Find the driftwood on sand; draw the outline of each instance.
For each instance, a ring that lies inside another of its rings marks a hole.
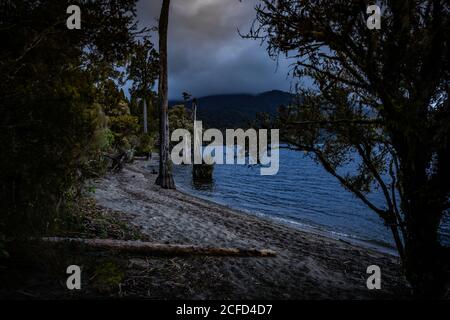
[[[265,249],[260,250],[256,249],[216,247],[207,247],[191,245],[167,244],[161,244],[148,242],[115,240],[107,239],[92,239],[66,238],[51,237],[42,239],[46,244],[52,245],[65,244],[77,248],[81,248],[110,251],[114,251],[131,254],[155,256],[169,256],[192,255],[223,256],[248,257],[272,257],[276,256],[276,252],[271,250]]]

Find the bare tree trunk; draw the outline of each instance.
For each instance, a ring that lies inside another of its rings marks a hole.
[[[143,106],[143,120],[144,134],[148,134],[148,124],[147,113],[148,115],[147,108],[147,103],[145,98],[144,97]]]
[[[197,101],[195,98],[192,104],[193,104],[193,116],[194,124],[197,120]]]
[[[159,40],[160,70],[158,90],[160,109],[160,154],[159,175],[156,181],[157,184],[166,189],[175,189],[175,184],[173,178],[169,161],[169,131],[168,108],[168,68],[167,45],[170,0],[163,0],[159,24]]]

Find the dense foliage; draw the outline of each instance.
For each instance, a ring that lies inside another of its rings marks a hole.
[[[185,105],[178,105],[172,107],[169,111],[169,120],[170,132],[170,136],[172,136],[172,132],[177,129],[186,129],[193,134],[193,121],[192,112],[188,109],[187,109]]]
[[[58,225],[58,221],[64,218],[64,211],[70,209],[80,192],[84,179],[96,174],[103,166],[102,154],[110,148],[118,133],[109,129],[110,121],[108,117],[119,104],[111,99],[111,80],[119,76],[118,67],[124,64],[135,41],[133,36],[136,32],[135,8],[136,0],[109,0],[82,2],[82,30],[68,30],[66,26],[66,8],[81,1],[51,1],[16,0],[1,2],[0,32],[2,40],[0,51],[0,144],[2,149],[0,157],[0,239],[16,239],[48,231]],[[113,124],[123,129],[118,120],[114,120]]]

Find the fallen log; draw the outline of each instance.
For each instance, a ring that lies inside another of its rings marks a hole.
[[[272,257],[276,256],[276,251],[265,249],[261,250],[255,249],[236,248],[214,247],[207,247],[191,245],[164,244],[136,241],[129,241],[106,239],[93,239],[67,238],[49,237],[41,239],[46,243],[55,245],[64,244],[72,248],[83,249],[92,249],[104,251],[112,251],[131,254],[151,256],[172,256],[195,255],[218,256],[253,257]]]

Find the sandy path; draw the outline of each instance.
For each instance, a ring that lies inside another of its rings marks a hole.
[[[283,299],[300,298],[320,299],[325,298],[386,298],[405,295],[406,290],[397,258],[389,255],[336,240],[298,230],[264,219],[232,210],[223,206],[187,195],[177,191],[163,190],[153,184],[156,176],[150,174],[148,168],[149,163],[137,161],[118,174],[110,175],[96,182],[95,198],[100,206],[127,213],[131,218],[132,223],[137,225],[155,242],[217,246],[266,248],[275,250],[278,254],[276,258],[224,258],[206,257],[177,258],[178,274],[176,281],[165,281],[164,276],[165,262],[160,259],[146,260],[147,264],[160,271],[151,281],[161,295],[148,295],[152,297],[208,299],[275,298]],[[366,287],[366,267],[374,264],[380,266],[382,271],[382,290],[369,291]],[[173,290],[174,283],[184,290]]]

